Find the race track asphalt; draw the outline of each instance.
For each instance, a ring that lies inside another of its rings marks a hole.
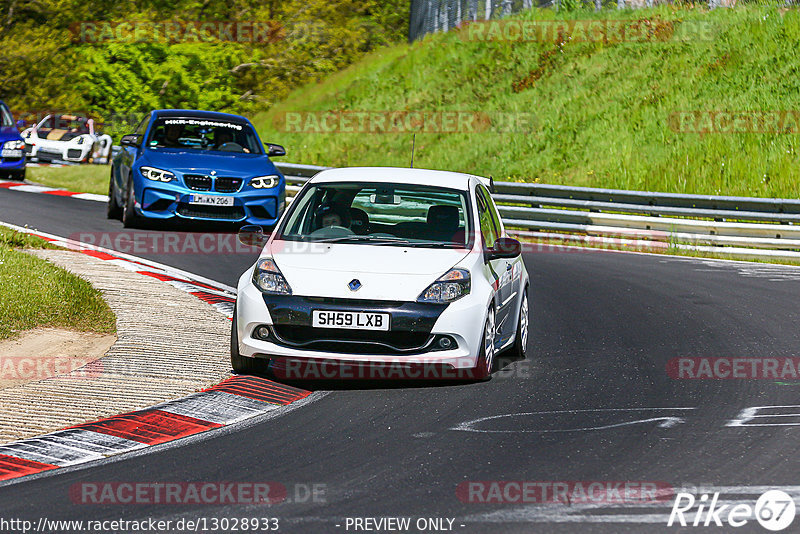
[[[749,503],[769,487],[797,492],[800,464],[796,451],[800,430],[800,380],[691,380],[670,378],[666,363],[677,357],[797,357],[800,344],[800,269],[610,252],[552,250],[525,254],[531,279],[532,321],[527,360],[509,362],[489,381],[478,383],[434,383],[362,382],[308,385],[327,394],[280,417],[237,426],[103,462],[0,486],[0,518],[85,520],[279,517],[281,532],[355,532],[353,518],[402,517],[453,519],[453,532],[666,532],[694,530],[666,526],[673,500],[647,504],[614,501],[556,503],[472,502],[456,489],[471,481],[600,482],[659,483],[660,487],[720,491],[731,503],[745,494]],[[273,506],[238,504],[83,504],[70,497],[80,483],[224,482],[277,482],[288,488],[289,499]],[[64,236],[82,232],[122,231],[120,222],[107,220],[101,203],[0,189],[0,220]],[[143,254],[152,259],[231,285],[255,257],[246,254]],[[765,532],[753,519],[737,532]],[[785,416],[747,420],[739,416],[744,409],[752,414]],[[318,498],[303,499],[312,484],[319,490]]]

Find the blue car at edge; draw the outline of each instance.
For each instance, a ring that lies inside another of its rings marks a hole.
[[[113,158],[109,188],[108,218],[121,218],[125,227],[136,227],[147,221],[180,220],[253,224],[270,227],[275,225],[285,206],[285,179],[269,158],[286,154],[280,145],[262,143],[251,122],[242,116],[216,112],[189,110],[154,110],[142,120],[133,133],[121,137],[122,150]]]
[[[15,123],[11,112],[7,105],[2,101],[0,101],[0,178],[11,178],[22,181],[25,177],[26,162],[25,159],[25,143],[20,134],[18,127],[21,123]]]

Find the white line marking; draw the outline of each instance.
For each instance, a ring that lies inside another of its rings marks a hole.
[[[75,250],[92,250],[106,253],[114,256],[143,264],[138,270],[144,270],[143,266],[152,267],[172,276],[206,284],[228,292],[235,296],[236,292],[235,288],[214,280],[163,264],[132,255],[101,247],[80,242],[60,236],[7,223],[0,221],[0,225],[25,233],[39,235],[56,240],[54,244],[59,245]]]
[[[479,423],[504,418],[544,415],[554,415],[588,413],[603,413],[649,411],[670,411],[677,410],[684,411],[697,409],[692,407],[681,407],[677,408],[640,408],[596,409],[564,410],[514,413],[489,416],[460,423],[449,430],[482,433],[553,433],[601,430],[644,423],[660,421],[659,428],[670,428],[685,421],[682,417],[666,416],[649,418],[593,427],[586,427],[566,429],[538,429],[528,430],[524,429],[506,430],[479,429],[474,427]]]
[[[107,195],[94,194],[90,193],[78,193],[71,196],[71,198],[76,198],[84,200],[94,201],[101,202],[108,202],[109,198]]]

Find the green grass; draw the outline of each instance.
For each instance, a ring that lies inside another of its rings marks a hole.
[[[609,43],[474,42],[463,39],[463,33],[435,34],[415,43],[380,50],[344,71],[301,89],[253,120],[264,140],[287,145],[288,161],[325,165],[408,165],[412,134],[316,133],[286,133],[280,123],[281,113],[303,111],[454,111],[528,113],[535,117],[529,133],[418,133],[416,139],[416,166],[470,172],[505,180],[671,192],[797,198],[800,194],[800,139],[796,133],[684,133],[670,128],[670,117],[681,111],[755,111],[800,110],[800,11],[748,5],[731,9],[708,10],[667,6],[643,10],[558,13],[540,8],[515,17],[527,20],[621,18],[659,23],[684,21],[711,25],[714,38],[679,42]]]
[[[84,193],[107,194],[109,185],[110,165],[73,165],[61,167],[29,167],[26,172],[26,179],[30,181],[51,187]]]
[[[115,331],[116,318],[99,292],[84,280],[43,260],[20,251],[18,247],[33,248],[50,248],[49,243],[0,226],[0,339],[12,338],[22,331],[37,327],[62,327],[77,331],[111,333]]]

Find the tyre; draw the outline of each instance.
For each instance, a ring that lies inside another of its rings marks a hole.
[[[525,359],[528,341],[529,321],[529,312],[528,291],[527,287],[523,292],[519,315],[515,341],[508,353],[517,359]]]
[[[489,378],[494,369],[495,363],[495,352],[496,354],[495,343],[496,328],[495,319],[495,311],[492,306],[488,311],[486,320],[484,326],[480,350],[476,367],[475,366],[474,378],[482,380]]]
[[[133,228],[140,224],[141,218],[135,213],[135,194],[132,179],[129,179],[125,202],[123,207],[122,218],[123,226],[126,228]]]
[[[234,373],[247,375],[252,374],[262,374],[267,371],[269,360],[241,356],[238,348],[237,315],[235,308],[231,326],[231,342],[230,346],[231,364]]]
[[[109,190],[108,195],[109,199],[107,203],[107,218],[112,219],[119,219],[122,215],[122,208],[119,204],[117,200],[116,187],[115,182],[113,178],[113,169],[112,171],[112,175],[109,182]]]

